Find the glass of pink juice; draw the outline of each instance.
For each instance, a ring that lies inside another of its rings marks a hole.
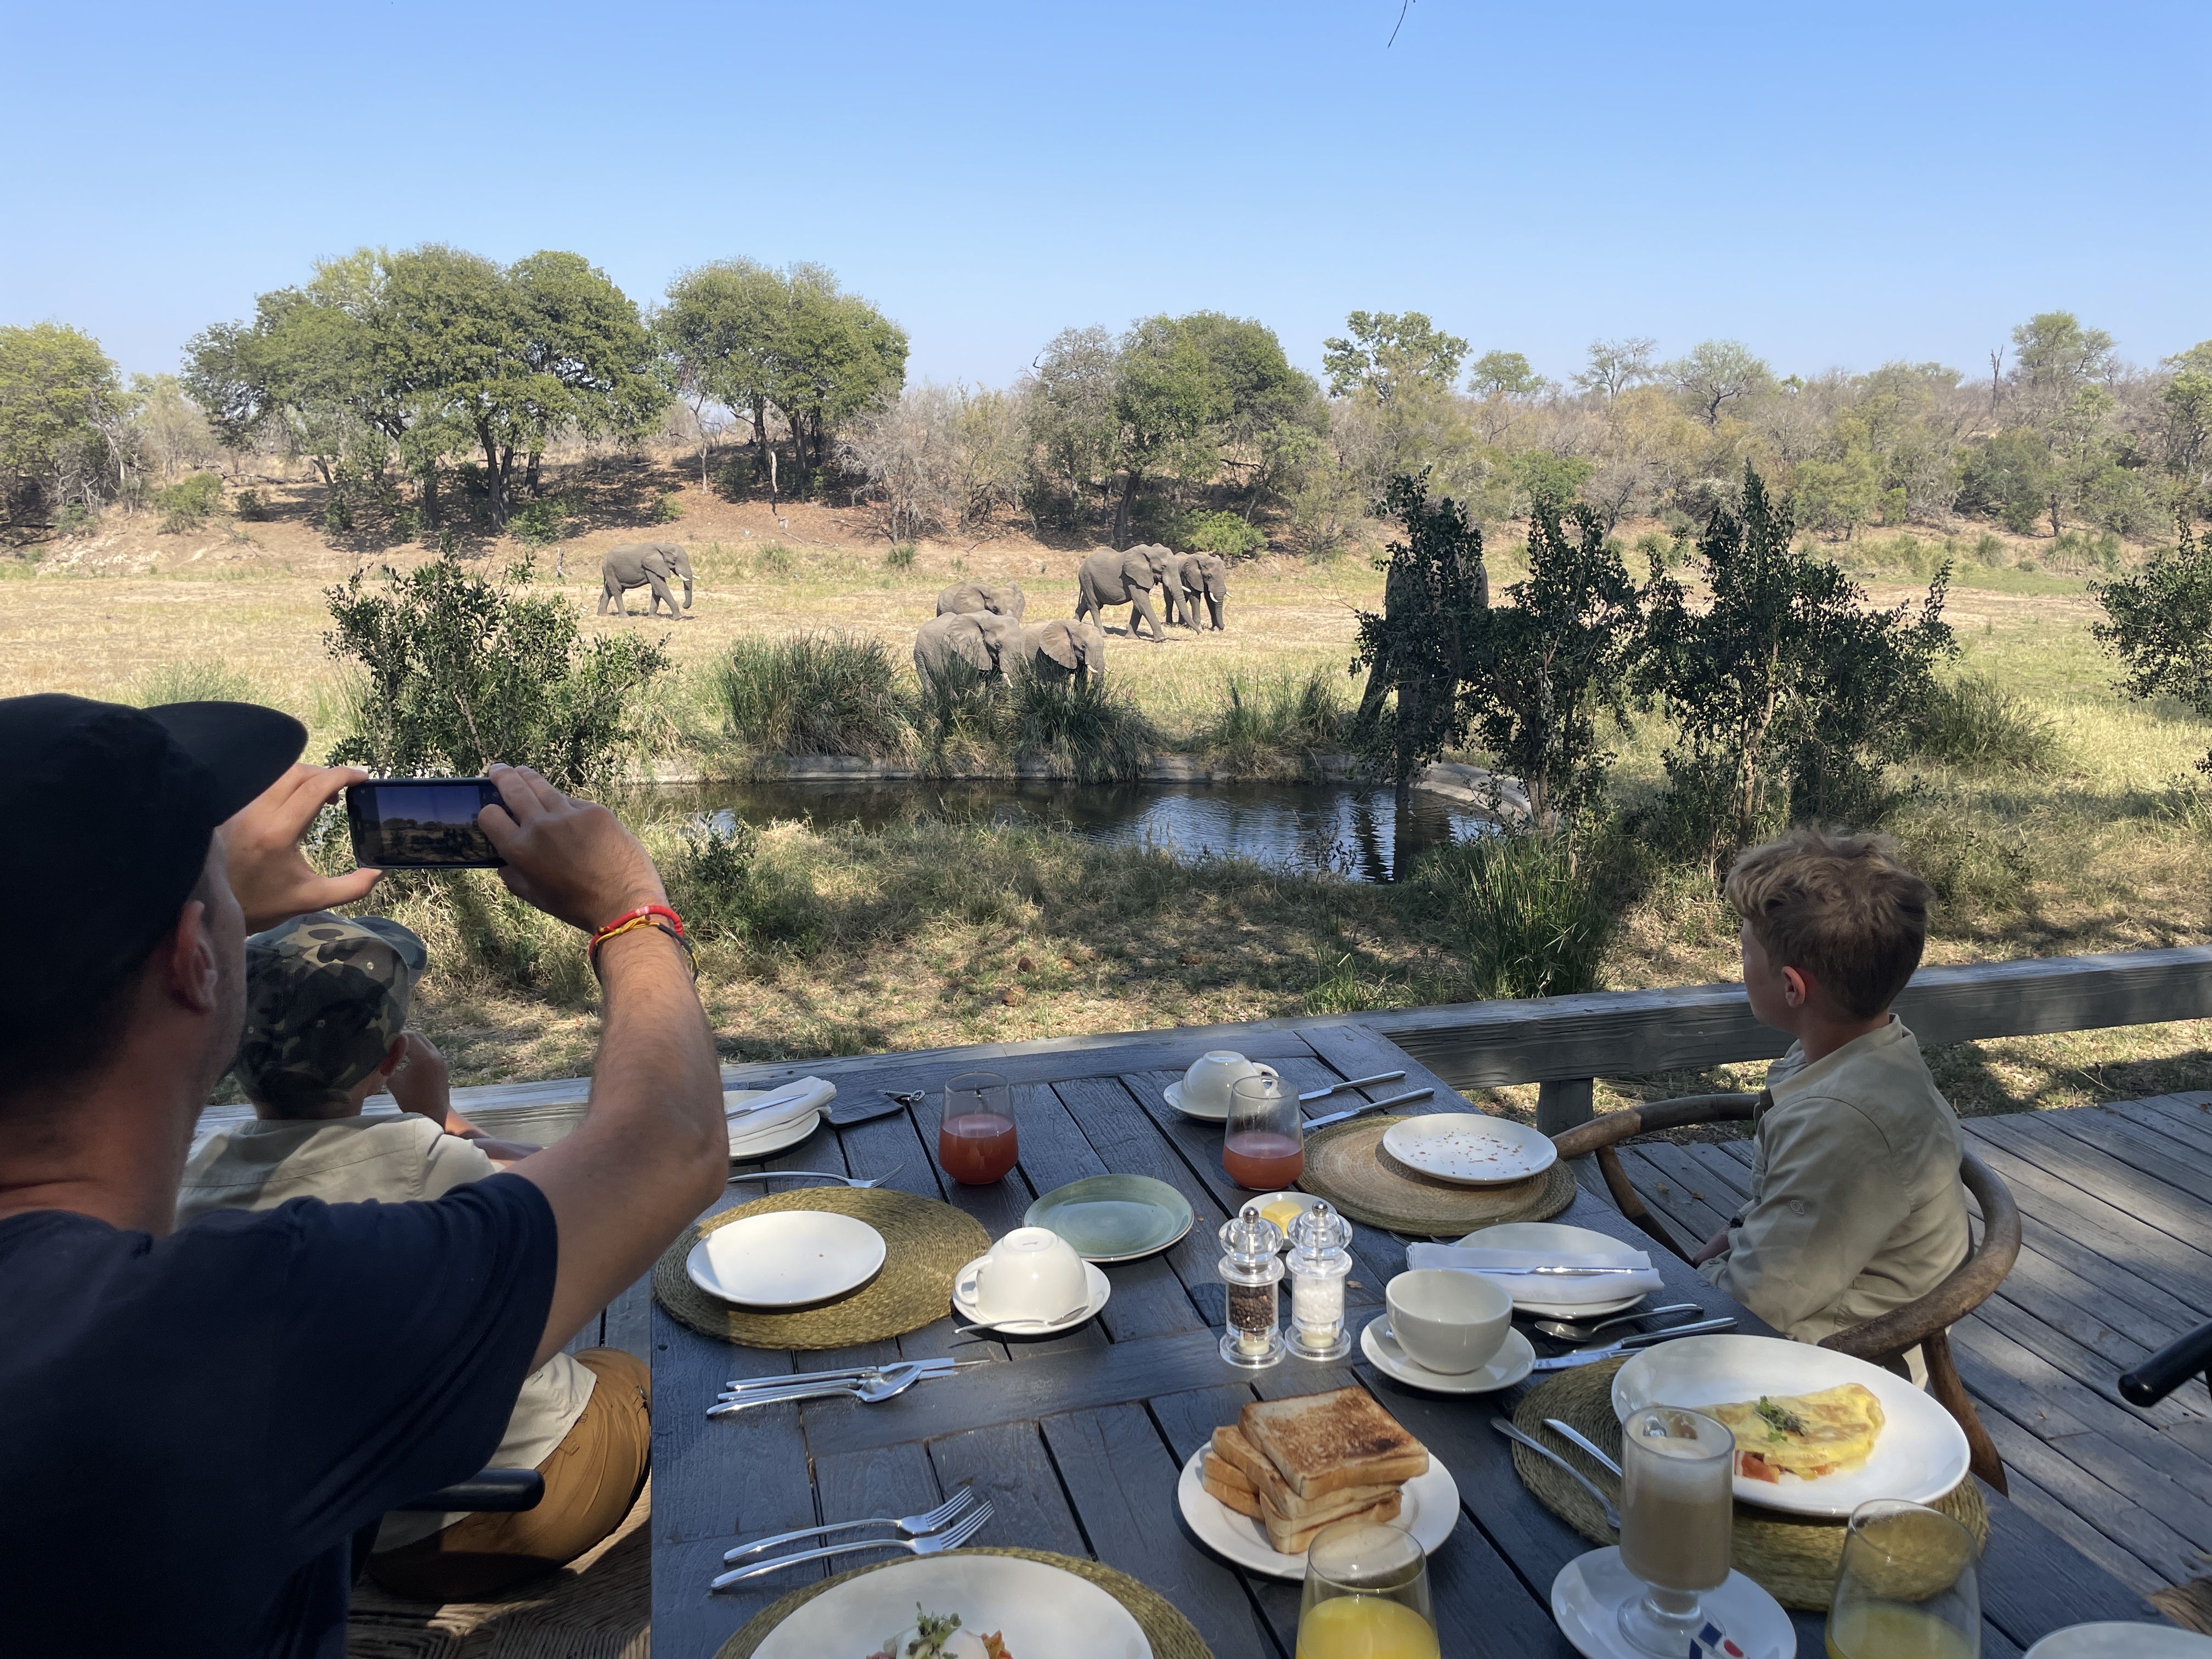
[[[945,1173],[962,1184],[985,1185],[1001,1180],[1018,1163],[1018,1131],[1012,1108],[1011,1086],[1005,1078],[996,1073],[977,1073],[957,1075],[946,1084],[939,1141],[939,1162]]]
[[[1295,1091],[1276,1077],[1261,1075],[1240,1079],[1232,1085],[1223,1149],[1223,1167],[1231,1179],[1249,1190],[1266,1191],[1286,1188],[1304,1172],[1304,1118]]]

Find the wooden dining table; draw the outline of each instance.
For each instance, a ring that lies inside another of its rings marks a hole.
[[[1172,1111],[1162,1092],[1202,1050],[1224,1046],[1218,1029],[759,1068],[750,1086],[817,1072],[837,1084],[836,1118],[889,1105],[885,1091],[922,1091],[919,1104],[841,1129],[827,1126],[778,1157],[743,1169],[813,1169],[872,1177],[969,1212],[994,1238],[1019,1225],[1032,1200],[1073,1180],[1108,1173],[1150,1175],[1181,1191],[1197,1217],[1187,1237],[1154,1257],[1107,1267],[1112,1297],[1097,1318],[1055,1339],[1006,1342],[957,1337],[947,1316],[893,1342],[804,1355],[732,1346],[653,1310],[653,1644],[659,1659],[705,1659],[759,1610],[822,1574],[893,1557],[884,1550],[790,1571],[714,1593],[725,1550],[750,1539],[822,1522],[920,1513],[970,1482],[994,1507],[975,1545],[1011,1545],[1095,1559],[1150,1584],[1188,1616],[1218,1659],[1286,1659],[1294,1650],[1300,1584],[1243,1571],[1208,1551],[1180,1517],[1175,1492],[1182,1464],[1245,1403],[1356,1384],[1368,1389],[1449,1469],[1460,1492],[1460,1522],[1429,1563],[1444,1659],[1542,1659],[1574,1653],[1550,1613],[1550,1586],[1565,1564],[1593,1547],[1526,1490],[1490,1419],[1510,1412],[1522,1390],[1451,1398],[1406,1388],[1358,1358],[1327,1365],[1291,1358],[1256,1375],[1231,1369],[1217,1352],[1224,1305],[1216,1231],[1249,1197],[1222,1170],[1219,1128]],[[1984,1656],[2008,1659],[2053,1629],[2094,1620],[2160,1620],[2148,1602],[1995,1492],[1984,1489],[1991,1529],[1981,1567]],[[1393,1070],[1407,1078],[1311,1103],[1309,1116],[1427,1086],[1435,1092],[1404,1110],[1467,1110],[1455,1091],[1372,1029],[1352,1020],[1250,1030],[1231,1044],[1303,1090]],[[1016,1171],[988,1187],[962,1186],[942,1174],[935,1153],[943,1084],[956,1073],[995,1071],[1013,1083],[1021,1154]],[[839,1401],[771,1406],[711,1420],[706,1412],[731,1379],[945,1354],[993,1362],[924,1382],[879,1406]],[[1356,1229],[1347,1314],[1356,1327],[1380,1311],[1384,1285],[1404,1267],[1407,1240],[1364,1225]],[[1769,1328],[1668,1254],[1652,1251],[1669,1301],[1693,1302],[1754,1334]],[[1583,1186],[1559,1220],[1650,1246],[1601,1194]],[[1823,1653],[1821,1614],[1796,1613],[1800,1655]],[[725,1203],[740,1205],[781,1186],[732,1186]]]

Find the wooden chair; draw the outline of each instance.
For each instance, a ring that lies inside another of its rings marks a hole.
[[[1905,1353],[1917,1344],[1928,1369],[1929,1391],[1959,1423],[1969,1443],[1972,1471],[2001,1492],[2008,1489],[2003,1467],[1956,1370],[1947,1337],[1948,1328],[1980,1305],[2006,1278],[2021,1247],[2019,1209],[2002,1179],[1969,1152],[1963,1152],[1960,1179],[1981,1208],[1982,1234],[1961,1265],[1928,1293],[1865,1324],[1830,1335],[1819,1345],[1897,1370]],[[1690,1097],[1609,1112],[1553,1137],[1560,1156],[1568,1159],[1595,1154],[1599,1171],[1622,1215],[1686,1261],[1690,1255],[1635,1193],[1615,1148],[1638,1135],[1703,1123],[1750,1121],[1761,1097],[1756,1094],[1734,1093]]]

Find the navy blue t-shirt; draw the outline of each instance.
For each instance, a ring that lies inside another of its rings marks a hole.
[[[545,1325],[557,1261],[556,1222],[542,1192],[523,1178],[502,1174],[422,1203],[336,1205],[300,1199],[268,1212],[219,1211],[161,1240],[68,1212],[40,1212],[0,1220],[0,1649],[12,1654],[273,1659],[338,1659],[343,1651],[352,1534],[388,1509],[477,1473],[495,1451]]]

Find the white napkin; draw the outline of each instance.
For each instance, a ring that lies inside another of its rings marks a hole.
[[[1644,1252],[1626,1250],[1605,1254],[1523,1251],[1471,1246],[1415,1243],[1407,1248],[1408,1268],[1431,1268],[1474,1272],[1544,1267],[1630,1267],[1638,1272],[1565,1275],[1493,1273],[1493,1281],[1521,1302],[1566,1307],[1605,1303],[1663,1289],[1664,1282]]]
[[[723,1095],[731,1149],[733,1154],[743,1146],[763,1138],[772,1131],[786,1127],[835,1099],[836,1085],[820,1078],[810,1077],[781,1085],[774,1091],[727,1091]]]

